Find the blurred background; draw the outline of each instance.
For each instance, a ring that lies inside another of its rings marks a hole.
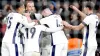
[[[82,22],[82,18],[79,14],[69,7],[70,5],[74,5],[75,6],[81,11],[83,11],[83,9],[82,9],[87,1],[93,1],[95,5],[95,6],[94,12],[97,13],[97,12],[100,13],[100,0],[32,0],[30,1],[34,1],[35,5],[35,9],[37,13],[38,12],[40,7],[42,7],[42,5],[46,5],[49,4],[49,6],[50,10],[54,13],[56,13],[60,15],[61,15],[62,19],[67,21],[68,22],[73,25],[77,25],[81,23]],[[13,11],[14,11],[13,6],[17,5],[16,4],[16,2],[21,1],[25,1],[23,2],[29,1],[31,0],[0,0],[0,47],[2,43],[3,42],[1,42],[6,29],[6,25],[3,21],[4,17],[9,13]],[[82,30],[78,31],[72,30],[64,30],[67,38],[68,38],[69,42],[69,47],[68,45],[69,49],[70,50],[76,48],[80,48],[78,45],[82,46],[80,45],[82,45],[82,41],[83,35]],[[99,42],[100,38],[100,32],[99,34],[100,31],[98,30],[97,38],[98,44],[98,51],[100,47],[100,40]],[[100,29],[100,25],[99,23],[98,29]],[[75,42],[77,41],[77,44]],[[80,41],[80,44],[78,44],[79,43]]]

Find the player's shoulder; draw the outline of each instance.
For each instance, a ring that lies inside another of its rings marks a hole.
[[[49,18],[56,19],[61,19],[61,16],[57,14],[52,14],[54,15],[49,16]]]
[[[89,19],[90,18],[91,18],[95,20],[98,20],[99,19],[97,15],[96,14],[90,15]]]
[[[95,14],[92,14],[86,17],[92,18],[96,17],[95,18],[99,17]]]
[[[8,17],[12,17],[17,18],[23,16],[21,14],[13,12],[12,12],[8,14]]]
[[[23,15],[19,13],[14,13],[14,14],[17,18],[17,16],[21,16]]]
[[[57,14],[53,14],[53,15],[50,16],[52,17],[54,17],[57,18],[61,16]]]
[[[22,19],[27,18],[27,17],[19,13],[14,13],[15,17],[17,18],[21,18]]]
[[[93,14],[89,15],[88,14],[85,18],[85,19],[89,19],[94,18],[95,15]]]
[[[12,12],[8,14],[7,17],[9,16],[13,16],[15,14]]]
[[[99,19],[97,15],[95,14],[94,14],[87,16],[85,19],[85,21],[94,22],[92,21],[97,21]]]

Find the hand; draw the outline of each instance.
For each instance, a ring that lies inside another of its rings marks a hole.
[[[37,20],[36,20],[31,20],[36,23],[37,26],[39,21]]]
[[[70,9],[71,8],[76,11],[79,10],[78,8],[72,5],[70,5]]]
[[[70,24],[68,22],[64,21],[62,21],[62,24],[65,25]]]
[[[62,23],[66,28],[70,26],[70,24],[68,22],[64,21],[62,21]]]

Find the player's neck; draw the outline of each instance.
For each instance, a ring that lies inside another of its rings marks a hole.
[[[88,14],[89,15],[93,14],[93,11],[89,11]]]
[[[20,10],[16,10],[17,13],[22,14],[23,14]]]

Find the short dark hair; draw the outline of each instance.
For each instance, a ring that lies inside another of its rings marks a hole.
[[[23,5],[24,5],[24,2],[16,2],[16,6],[15,4],[14,8],[16,10],[19,8]]]
[[[47,8],[49,8],[49,7],[45,5],[43,6],[42,6],[40,10],[42,11]]]
[[[84,7],[87,7],[91,10],[93,10],[95,5],[94,4],[93,2],[87,2],[86,6]]]

